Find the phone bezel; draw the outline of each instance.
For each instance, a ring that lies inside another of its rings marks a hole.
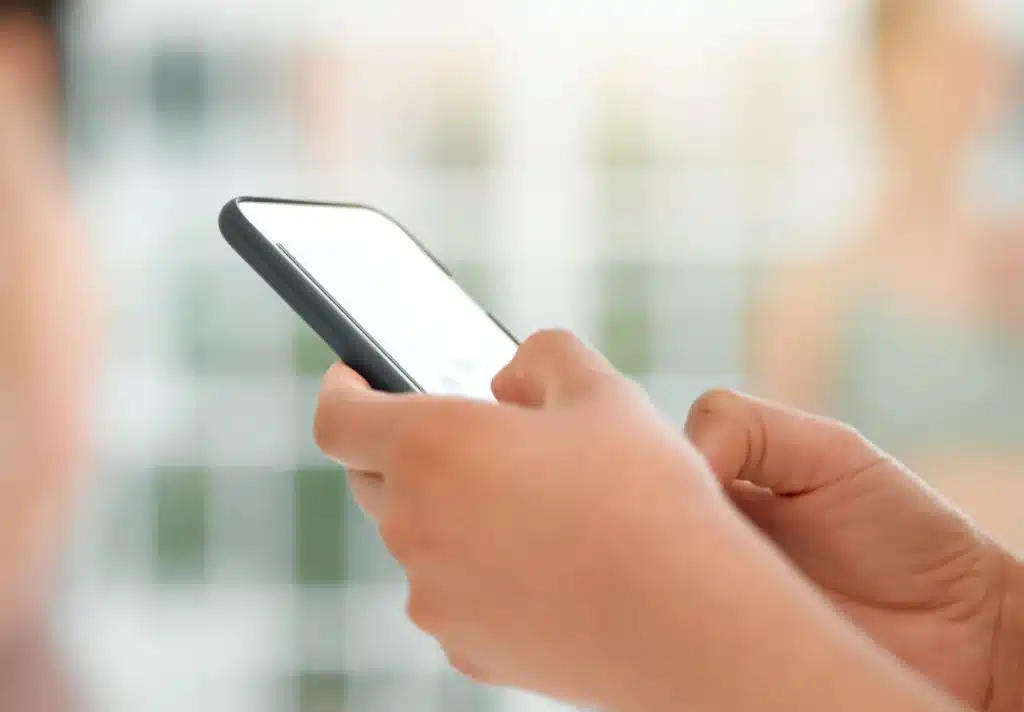
[[[219,215],[220,231],[227,242],[263,279],[328,345],[347,364],[363,377],[374,389],[395,393],[423,393],[423,389],[408,373],[308,272],[284,247],[264,236],[245,216],[240,206],[246,203],[267,203],[285,205],[369,210],[392,223],[439,269],[451,279],[451,273],[413,234],[392,217],[371,206],[360,204],[243,196],[229,201]],[[485,311],[486,316],[515,344],[520,343],[493,315]]]

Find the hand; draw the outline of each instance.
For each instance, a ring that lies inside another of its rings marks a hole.
[[[944,710],[952,709],[844,623],[732,508],[701,456],[653,410],[645,394],[569,334],[545,333],[530,338],[492,386],[500,405],[420,396],[392,396],[370,392],[358,377],[340,365],[326,377],[316,423],[317,441],[326,453],[349,466],[355,496],[378,525],[384,541],[406,571],[410,587],[408,613],[414,623],[437,639],[456,668],[479,681],[516,687],[622,712],[691,709],[833,710]]]
[[[339,366],[326,377],[316,428],[318,443],[325,452],[354,469],[383,475],[352,474],[352,487],[361,505],[379,525],[385,543],[407,571],[410,586],[409,615],[418,626],[439,639],[456,668],[477,679],[510,684],[590,703],[605,702],[599,681],[622,677],[607,654],[629,644],[639,601],[651,596],[643,590],[660,568],[672,565],[683,537],[677,523],[688,518],[694,527],[728,515],[728,505],[699,455],[660,418],[639,389],[613,371],[606,361],[567,335],[547,333],[527,341],[511,365],[494,382],[494,393],[505,405],[420,397],[391,397],[366,391],[351,371]],[[636,600],[625,592],[630,586],[641,592]]]
[[[706,395],[693,406],[686,432],[705,455],[738,508],[792,560],[844,614],[874,640],[948,692],[977,709],[1016,709],[1019,686],[1004,689],[996,673],[1000,616],[1005,606],[1009,558],[902,466],[843,425],[731,393],[719,392]]]

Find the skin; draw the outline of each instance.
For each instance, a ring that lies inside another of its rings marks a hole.
[[[694,405],[686,431],[717,472],[738,510],[780,549],[846,617],[879,644],[973,709],[1018,710],[1024,690],[1016,663],[1005,676],[1000,656],[1015,645],[1020,565],[903,466],[842,424],[737,394],[723,392],[707,394]]]
[[[15,14],[0,18],[0,309],[0,482],[0,643],[33,618],[45,598],[44,593],[56,556],[78,474],[85,467],[90,453],[88,433],[89,411],[93,393],[97,317],[84,239],[76,221],[65,170],[58,122],[56,80],[53,48],[46,30],[28,16]]]
[[[353,492],[408,575],[410,619],[437,639],[457,669],[482,682],[517,687],[620,712],[660,710],[956,710],[959,705],[926,682],[925,677],[968,702],[1014,695],[995,691],[993,652],[1005,597],[1001,576],[1009,561],[907,473],[842,427],[790,412],[770,410],[734,395],[712,394],[699,402],[689,425],[693,443],[659,417],[644,393],[571,335],[545,331],[526,341],[513,362],[493,382],[497,404],[374,393],[350,370],[338,365],[325,378],[316,424],[316,440],[326,453],[349,467]],[[937,645],[963,645],[962,658],[946,662],[932,652]],[[902,551],[890,537],[909,536]],[[838,443],[842,457],[824,459]]]

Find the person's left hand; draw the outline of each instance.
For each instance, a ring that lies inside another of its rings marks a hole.
[[[981,710],[1016,710],[1020,697],[1019,632],[1014,625],[1022,571],[1010,556],[904,467],[844,424],[739,394],[719,391],[706,394],[693,405],[686,432],[708,459],[737,508],[789,558],[847,618],[879,644],[948,693]]]

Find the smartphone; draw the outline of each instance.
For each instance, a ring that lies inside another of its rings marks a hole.
[[[364,377],[373,388],[394,393],[415,392],[492,401],[490,381],[514,356],[519,344],[502,325],[460,288],[450,274],[410,233],[384,214],[367,206],[242,197],[229,202],[221,212],[219,226],[226,241],[350,367]]]

